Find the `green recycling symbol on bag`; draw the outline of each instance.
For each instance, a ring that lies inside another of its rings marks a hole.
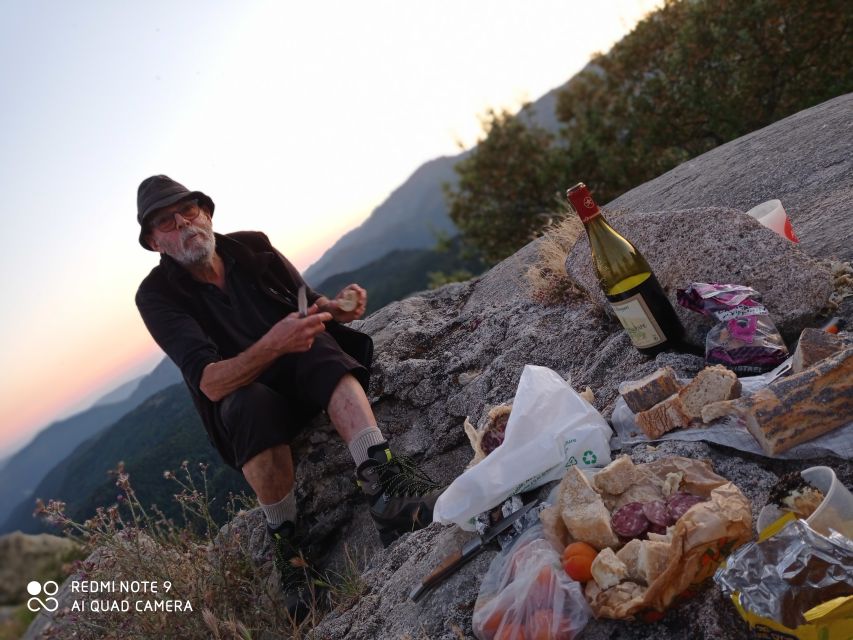
[[[597,461],[597,457],[592,450],[587,450],[583,452],[582,457],[583,462],[588,465],[594,465]]]

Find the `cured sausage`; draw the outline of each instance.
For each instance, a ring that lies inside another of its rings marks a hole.
[[[619,536],[627,539],[640,537],[645,534],[649,527],[650,523],[644,512],[644,507],[643,503],[637,502],[630,502],[621,507],[612,514],[611,521],[611,526],[614,532]]]
[[[684,492],[679,492],[668,498],[666,504],[670,517],[670,524],[673,524],[680,518],[693,506],[697,503],[705,501],[705,498]]]
[[[643,503],[643,512],[646,517],[652,524],[665,529],[669,522],[670,515],[666,503],[660,500],[654,500],[649,502]]]

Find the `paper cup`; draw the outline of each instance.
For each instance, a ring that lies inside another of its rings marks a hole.
[[[780,200],[774,199],[760,204],[746,212],[746,214],[756,219],[763,225],[793,242],[798,243],[799,240],[793,230],[792,226]]]
[[[837,478],[831,467],[817,466],[803,470],[800,475],[808,482],[823,492],[825,496],[824,500],[816,510],[806,521],[814,530],[824,535],[828,535],[830,528],[838,531],[844,535],[853,539],[853,496]]]

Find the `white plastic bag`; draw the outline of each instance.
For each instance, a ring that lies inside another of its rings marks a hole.
[[[454,523],[467,530],[474,530],[473,518],[512,496],[561,478],[568,468],[576,464],[582,467],[603,466],[611,462],[609,442],[612,432],[604,418],[565,381],[555,372],[545,367],[527,365],[523,370],[506,428],[504,442],[482,461],[455,479],[439,498],[434,507],[433,520],[447,524]]]

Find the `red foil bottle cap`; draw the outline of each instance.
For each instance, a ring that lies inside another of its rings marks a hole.
[[[579,183],[567,191],[567,198],[577,213],[582,222],[586,222],[597,216],[600,212],[587,187],[584,183]]]

